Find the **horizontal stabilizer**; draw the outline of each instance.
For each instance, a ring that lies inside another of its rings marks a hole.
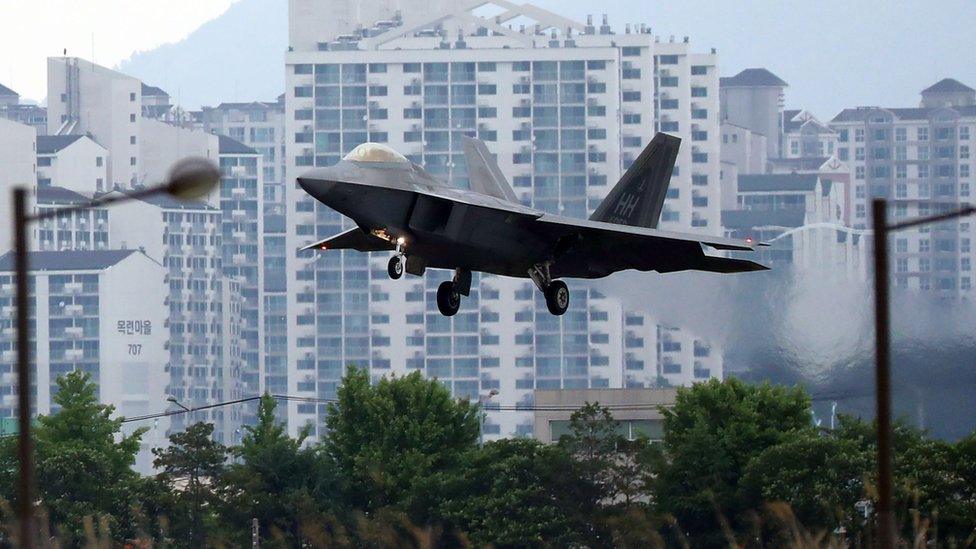
[[[388,251],[396,248],[393,244],[371,234],[365,232],[361,229],[356,227],[323,240],[308,245],[300,248],[300,252],[311,249],[330,250],[353,249],[361,252],[380,251]]]
[[[669,272],[685,270],[693,270],[720,273],[733,273],[759,271],[769,270],[769,268],[758,263],[748,260],[732,258],[709,256],[703,255],[695,258],[687,264],[679,267],[668,269],[669,268],[657,269],[660,272]]]

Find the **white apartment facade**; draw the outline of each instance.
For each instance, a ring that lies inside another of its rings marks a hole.
[[[660,40],[645,29],[614,35],[605,21],[599,29],[536,8],[503,3],[506,14],[487,19],[460,8],[410,23],[382,21],[352,36],[307,38],[313,20],[291,19],[292,36],[303,36],[286,56],[286,168],[289,394],[332,399],[346,365],[368,367],[374,376],[421,371],[446,383],[456,395],[475,399],[498,390],[488,405],[531,406],[533,389],[674,385],[723,374],[720,353],[689,333],[628,311],[620,301],[603,295],[595,285],[572,281],[573,306],[564,317],[550,317],[530,281],[475,275],[472,293],[454,318],[440,317],[434,304],[434,291],[447,272],[429,272],[423,277],[390,282],[384,271],[386,257],[341,252],[295,253],[300,246],[348,228],[349,221],[310,198],[294,185],[294,177],[313,166],[329,166],[365,140],[386,143],[429,171],[461,186],[467,185],[460,135],[476,135],[485,141],[523,203],[569,216],[587,217],[658,129],[684,138],[660,227],[720,234],[718,79],[715,53],[695,54],[686,41]],[[532,414],[489,412],[486,435],[531,434]],[[306,423],[321,424],[325,405],[288,403],[289,426],[294,432]],[[537,30],[513,30],[504,24],[526,14],[541,22]]]
[[[287,394],[287,287],[285,242],[286,232],[284,193],[285,151],[284,144],[285,128],[284,95],[274,102],[222,103],[215,107],[204,107],[195,115],[197,127],[208,133],[214,133],[229,137],[261,153],[263,189],[262,204],[263,217],[260,238],[263,247],[262,276],[263,346],[264,376],[263,389],[274,394]]]
[[[165,390],[168,353],[165,348],[169,335],[165,327],[167,313],[163,266],[135,250],[42,251],[30,253],[32,314],[35,400],[34,414],[56,413],[53,400],[58,377],[75,370],[88,372],[98,387],[100,402],[116,406],[117,414],[130,417],[156,412],[167,407]],[[14,297],[11,253],[0,257],[0,307],[4,312],[0,325],[0,416],[15,417],[16,411],[15,336],[11,311]],[[143,426],[151,427],[143,437],[135,468],[145,474],[151,473],[153,457],[150,448],[166,444],[167,417]],[[125,427],[130,431],[143,425],[130,424]]]
[[[959,208],[973,203],[976,184],[976,166],[972,158],[976,150],[976,91],[952,79],[945,79],[923,91],[921,106],[911,108],[858,107],[841,111],[829,124],[838,134],[838,159],[848,165],[852,190],[847,208],[851,213],[851,224],[856,228],[870,228],[871,198],[882,197],[890,201],[889,220],[897,222]],[[900,231],[893,236],[892,269],[894,283],[897,287],[936,292],[947,297],[971,297],[973,293],[973,242],[976,237],[976,224],[970,218]]]
[[[224,287],[228,282],[223,273],[222,254],[222,211],[203,202],[182,202],[161,194],[134,201],[112,211],[109,220],[109,240],[111,248],[139,249],[163,265],[166,270],[168,317],[165,325],[168,330],[169,372],[167,393],[189,408],[233,400],[227,393],[226,382],[239,383],[241,371],[239,340],[226,338],[224,321],[226,304]],[[197,421],[215,422],[217,437],[238,426],[223,424],[228,417],[220,408],[173,416],[172,429],[178,431]]]
[[[246,395],[261,395],[265,388],[264,346],[265,340],[265,317],[262,313],[264,300],[264,206],[262,156],[258,151],[221,134],[219,138],[219,159],[222,176],[219,192],[222,274],[228,279],[236,282],[236,288],[241,298],[240,307],[241,320],[238,337],[238,345],[241,358],[242,389]]]

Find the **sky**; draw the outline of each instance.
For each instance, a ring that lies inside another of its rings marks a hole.
[[[70,55],[83,57],[112,68],[135,52],[152,49],[166,43],[180,41],[205,22],[223,13],[236,0],[168,0],[164,4],[134,0],[0,0],[0,82],[20,93],[23,98],[40,102],[46,94],[46,57],[61,55],[65,48]]]
[[[697,51],[718,50],[720,74],[729,76],[744,68],[765,66],[788,82],[787,105],[791,108],[806,108],[829,120],[844,107],[862,105],[915,106],[920,90],[948,75],[976,88],[976,0],[815,0],[681,0],[534,0],[534,4],[583,21],[588,13],[609,13],[611,24],[621,32],[625,22],[646,23],[666,41],[673,33],[678,41],[687,35]],[[45,96],[45,56],[59,55],[65,46],[71,55],[90,57],[92,34],[95,38],[95,62],[117,67],[171,92],[188,109],[227,100],[272,100],[284,87],[283,53],[287,43],[286,0],[169,0],[164,11],[159,4],[125,0],[0,0],[0,81],[34,101]],[[233,26],[212,20],[234,4],[224,21],[233,20]],[[220,57],[211,53],[222,45]]]

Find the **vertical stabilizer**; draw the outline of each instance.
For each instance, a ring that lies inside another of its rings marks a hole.
[[[517,197],[485,145],[481,140],[463,135],[462,140],[471,190],[487,195],[513,202],[518,202]]]
[[[659,132],[655,136],[594,212],[590,220],[649,228],[657,228],[680,143],[680,138]]]

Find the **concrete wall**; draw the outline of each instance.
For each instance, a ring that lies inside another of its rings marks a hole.
[[[663,420],[663,415],[658,408],[674,406],[677,390],[670,388],[659,389],[592,389],[570,390],[538,390],[534,392],[535,404],[536,408],[559,408],[550,410],[537,409],[534,414],[534,437],[543,442],[552,442],[551,423],[555,421],[568,421],[574,412],[587,403],[598,403],[609,408],[615,420],[621,421],[632,420]]]
[[[142,123],[142,133],[140,147],[142,163],[139,180],[146,185],[153,185],[164,181],[173,165],[179,160],[191,156],[207,158],[217,163],[218,157],[218,137],[201,131],[184,128],[155,120],[145,119]]]

